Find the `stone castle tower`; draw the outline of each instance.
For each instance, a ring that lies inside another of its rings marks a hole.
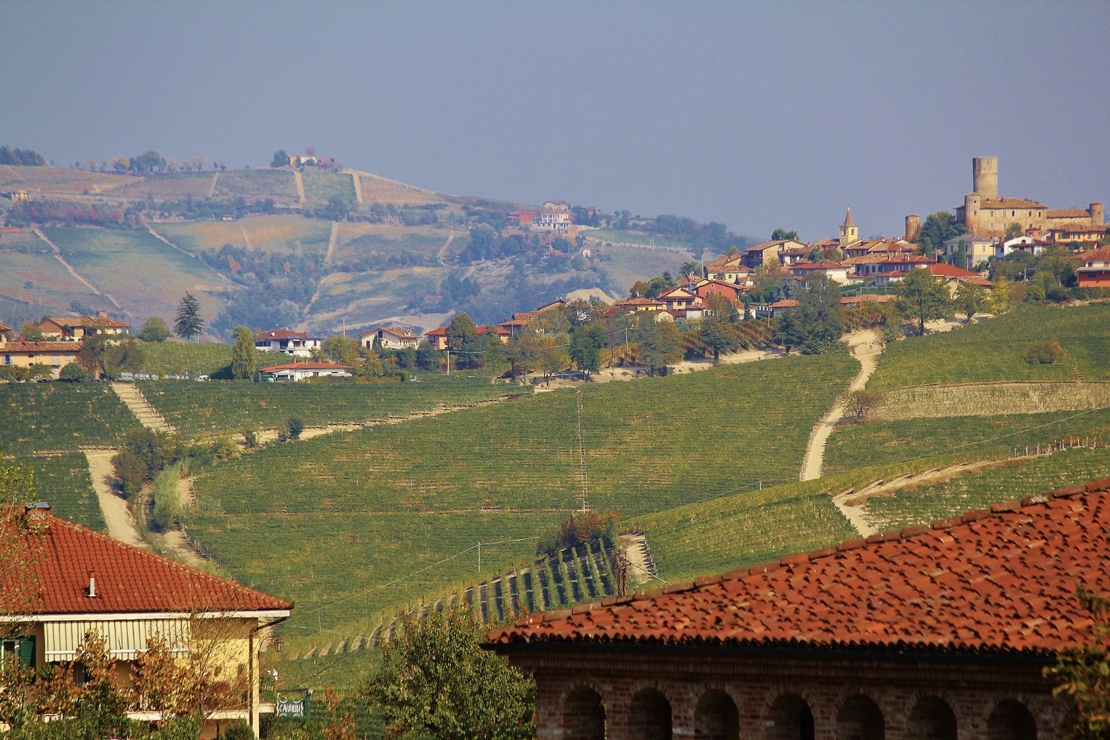
[[[841,248],[849,244],[859,241],[859,234],[858,229],[855,225],[849,208],[848,207],[844,223],[840,226],[839,233],[839,244]]]
[[[997,200],[999,191],[998,186],[998,157],[981,157],[973,158],[973,192],[979,195],[982,199]]]

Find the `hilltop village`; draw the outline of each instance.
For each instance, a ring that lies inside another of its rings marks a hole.
[[[1110,240],[1101,203],[1066,211],[999,194],[995,158],[973,160],[973,190],[954,211],[906,217],[902,236],[865,236],[848,208],[835,236],[806,242],[782,228],[760,244],[715,225],[644,219],[561,203],[372,209],[369,186],[414,195],[308,154],[277,157],[264,178],[296,176],[301,187],[341,176],[366,188],[344,215],[233,213],[145,222],[140,252],[132,231],[30,221],[2,232],[13,266],[50,264],[69,282],[8,278],[27,300],[0,330],[0,472],[27,494],[0,522],[0,554],[38,584],[30,603],[0,581],[0,609],[14,616],[0,647],[6,691],[22,690],[23,715],[0,706],[0,730],[49,714],[67,730],[95,721],[103,736],[333,738],[404,736],[408,698],[432,695],[407,675],[434,675],[469,704],[487,706],[456,735],[567,739],[773,736],[773,740],[921,738],[925,740],[1062,740],[1072,719],[1073,699],[1054,691],[1068,671],[1097,671],[1099,663],[1068,657],[1104,619],[1075,589],[1110,592],[1104,566],[1110,482]],[[111,294],[84,232],[113,236],[103,243],[131,256],[169,249],[188,280],[155,291]],[[392,320],[362,321],[338,306],[359,278],[403,275],[442,274],[388,305]],[[379,263],[357,253],[397,229],[416,241],[403,219],[428,219],[426,252]],[[574,265],[595,267],[625,248],[652,268],[622,269],[620,288],[560,281]],[[329,332],[306,326],[309,310],[266,301],[269,288],[313,306],[328,302]],[[326,225],[259,250],[251,241],[294,220]],[[18,191],[16,217],[60,214],[40,193]],[[479,270],[519,284],[507,303]],[[198,223],[232,245],[199,248]],[[280,207],[326,210],[328,201],[291,198]],[[124,220],[152,212],[140,197]],[[213,192],[227,172],[202,176]],[[74,282],[86,291],[63,309]],[[370,229],[344,243],[342,228]],[[448,642],[454,658],[430,660]]]

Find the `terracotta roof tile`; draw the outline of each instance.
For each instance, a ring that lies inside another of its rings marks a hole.
[[[283,610],[292,609],[291,603],[222,578],[217,577],[121,542],[77,524],[52,516],[46,513],[47,525],[39,534],[22,534],[22,543],[29,548],[31,570],[38,583],[37,594],[30,604],[0,604],[0,608],[35,614],[112,613]],[[3,518],[0,526],[11,532],[21,514]],[[88,598],[89,572],[95,573],[97,597]],[[10,588],[0,588],[0,595],[11,595],[16,592]]]
[[[578,614],[572,622],[560,616],[546,615],[528,618],[490,635],[493,643],[566,642],[642,642],[671,644],[798,645],[813,647],[856,647],[946,651],[1051,653],[1083,639],[1092,619],[1075,597],[1077,582],[1097,593],[1110,593],[1110,546],[1105,535],[1110,526],[1110,481],[1094,481],[1081,493],[1066,491],[994,507],[896,533],[842,542],[839,546],[754,567],[646,593],[638,592],[632,600],[610,599]]]

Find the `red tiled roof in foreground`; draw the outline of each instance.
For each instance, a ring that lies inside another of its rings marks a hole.
[[[1110,478],[1036,497],[893,533],[848,542],[813,553],[786,557],[779,562],[738,570],[654,591],[526,618],[491,635],[491,642],[636,643],[879,649],[1050,654],[1083,640],[1093,621],[1076,598],[1077,583],[1096,593],[1110,593]]]
[[[0,584],[0,600],[19,598],[19,603],[0,604],[0,610],[37,614],[102,614],[166,612],[290,610],[291,603],[222,578],[217,577],[124,543],[74,523],[47,514],[41,533],[22,534],[21,543],[30,549],[30,570],[37,581],[37,594],[29,604],[15,594],[12,584]],[[95,575],[96,598],[88,597],[89,571]],[[6,517],[0,525],[10,531],[17,525],[14,518]]]

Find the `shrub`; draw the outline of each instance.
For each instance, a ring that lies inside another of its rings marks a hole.
[[[304,429],[304,424],[302,420],[297,417],[291,417],[287,422],[286,427],[288,438],[294,440],[299,439],[300,436]]]
[[[1029,345],[1026,352],[1025,359],[1027,363],[1034,364],[1055,364],[1063,358],[1066,353],[1058,341],[1039,341]]]
[[[179,470],[176,465],[165,469],[159,473],[154,483],[153,497],[154,501],[153,518],[158,527],[164,531],[171,527],[180,513],[181,503],[177,488],[179,477]]]
[[[540,541],[537,548],[537,554],[555,555],[558,550],[566,548],[575,548],[581,545],[594,545],[599,543],[606,548],[612,547],[616,539],[615,528],[620,519],[620,512],[606,510],[603,515],[595,511],[575,512],[562,522],[558,536],[552,541],[545,538]]]
[[[240,719],[232,722],[225,730],[222,736],[225,740],[255,740],[255,735],[250,725],[244,720]]]
[[[70,362],[61,369],[59,376],[60,381],[80,382],[88,379],[88,373],[81,365],[75,362]]]

